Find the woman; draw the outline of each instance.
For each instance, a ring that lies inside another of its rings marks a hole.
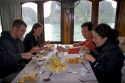
[[[29,52],[30,51],[32,53],[36,53],[41,50],[43,49],[40,49],[39,45],[40,47],[38,40],[43,31],[43,25],[39,24],[40,23],[35,23],[33,26],[31,31],[27,34],[26,34],[25,38],[23,42],[25,46],[25,52]]]
[[[119,46],[118,36],[118,32],[114,31],[116,30],[111,29],[111,27],[106,24],[99,24],[93,31],[93,42],[95,43],[96,47],[97,47],[95,51],[91,52],[89,53],[91,54],[85,54],[84,58],[89,61],[90,61],[91,65],[96,76],[99,83],[121,83],[121,69],[123,65],[124,57],[124,55],[122,51]]]

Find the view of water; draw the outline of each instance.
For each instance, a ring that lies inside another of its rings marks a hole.
[[[46,24],[44,25],[45,37],[45,41],[49,41],[47,40],[54,41],[61,41],[61,31],[60,24]],[[80,26],[82,25],[76,25],[74,29],[75,29],[74,34],[74,39],[75,41],[79,41],[83,40],[83,38],[81,32],[81,27]],[[33,25],[28,25],[27,29],[25,34],[29,32],[31,30],[32,26]]]
[[[74,34],[73,39],[74,37],[74,41],[83,41],[84,40],[84,36],[83,38],[81,30],[81,25],[79,24],[80,25],[75,25],[74,28]]]
[[[44,27],[45,25],[45,30],[44,28],[45,34],[45,41],[49,41],[47,40],[54,41],[61,41],[61,31],[60,24],[45,24]],[[74,36],[74,41],[83,41],[84,39],[83,35],[82,37],[81,29],[81,25],[80,24],[76,24],[78,25],[75,25],[74,30],[74,34],[73,38]],[[33,25],[28,25],[27,29],[25,34],[26,34],[31,30],[32,26]],[[110,24],[111,27],[113,28],[114,27],[114,23]],[[2,32],[2,29],[0,24],[0,33]],[[0,34],[0,35],[1,35],[2,34]]]

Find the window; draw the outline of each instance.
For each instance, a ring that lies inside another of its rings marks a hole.
[[[99,23],[105,23],[109,24],[113,29],[115,24],[115,20],[116,12],[117,2],[116,2],[112,0],[103,0],[105,1],[101,1],[99,4]]]
[[[91,15],[92,7],[92,3],[89,1],[85,0],[81,0],[79,5],[75,7],[74,12],[74,41],[83,41],[84,39],[83,35],[82,37],[81,27],[82,23],[86,22],[87,21],[91,21]]]
[[[37,4],[32,2],[27,2],[29,3],[24,3],[22,6],[22,15],[23,19],[26,23],[27,25],[27,29],[25,34],[29,32],[32,28],[33,25],[37,22],[38,22],[37,19]]]
[[[44,5],[44,27],[45,37],[45,41],[49,41],[47,40],[54,41],[61,41],[61,32],[60,25],[61,27],[60,23],[61,23],[60,19],[61,15],[60,17],[61,13],[61,10],[60,5],[59,7],[56,1],[47,1],[49,2],[45,2]]]
[[[1,35],[2,30],[1,19],[1,15],[0,17],[0,37]]]

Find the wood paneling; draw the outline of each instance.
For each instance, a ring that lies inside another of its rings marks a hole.
[[[125,0],[122,0],[123,5],[122,3],[121,7],[121,11],[122,10],[120,14],[119,12],[120,16],[120,21],[119,19],[120,23],[120,29],[119,27],[120,36],[125,37]]]
[[[91,16],[92,20],[91,18],[93,25],[97,25],[98,23],[98,17],[99,5],[99,1],[97,0],[92,0],[92,18]]]

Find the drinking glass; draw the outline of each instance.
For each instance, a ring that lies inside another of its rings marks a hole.
[[[83,57],[84,56],[84,52],[85,51],[81,50],[79,52],[80,57]]]

